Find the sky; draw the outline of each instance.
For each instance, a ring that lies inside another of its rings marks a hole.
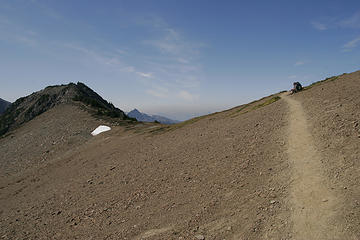
[[[128,112],[134,108],[150,114],[158,114],[180,120],[227,109],[292,87],[292,82],[298,81],[306,85],[330,76],[360,70],[360,1],[333,0],[323,1],[294,1],[186,0],[108,0],[104,1],[86,0],[69,1],[65,0],[1,0],[0,7],[0,97],[11,102],[44,88],[49,85],[66,84],[70,82],[83,82],[120,109]]]

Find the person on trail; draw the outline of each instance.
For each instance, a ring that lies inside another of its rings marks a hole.
[[[293,89],[291,89],[291,94],[293,94],[298,92],[302,90],[303,89],[302,85],[298,82],[294,82],[293,85]]]

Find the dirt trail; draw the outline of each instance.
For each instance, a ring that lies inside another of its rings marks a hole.
[[[320,153],[315,147],[313,138],[307,127],[307,121],[301,103],[286,94],[282,96],[288,104],[290,109],[290,113],[289,117],[290,123],[288,139],[288,152],[290,163],[293,169],[293,177],[291,187],[290,205],[292,210],[293,234],[293,238],[297,240],[318,239],[348,239],[342,234],[341,224],[337,224],[336,219],[337,206],[339,206],[339,200],[331,190],[330,185],[323,173],[322,159]]]

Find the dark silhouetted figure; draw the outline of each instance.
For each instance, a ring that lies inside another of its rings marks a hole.
[[[293,85],[293,89],[291,89],[291,94],[297,93],[298,92],[302,90],[303,90],[303,89],[302,85],[298,82],[294,82]]]

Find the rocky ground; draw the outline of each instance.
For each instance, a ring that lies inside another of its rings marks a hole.
[[[337,207],[341,213],[339,217],[346,231],[351,233],[350,239],[360,239],[360,180],[359,176],[360,166],[360,100],[359,96],[360,90],[360,71],[354,73],[342,75],[324,83],[319,84],[301,94],[294,97],[301,102],[305,110],[309,123],[309,128],[315,140],[315,144],[323,156],[322,161],[323,167],[327,177],[327,180],[330,184],[331,188],[341,200]]]
[[[55,120],[56,110],[62,113],[63,109],[54,109],[39,116],[0,141],[1,160],[0,205],[0,236],[4,239],[249,239],[300,239],[294,229],[294,207],[291,197],[294,191],[293,170],[294,166],[289,157],[290,108],[288,102],[273,95],[256,102],[168,127],[158,124],[126,126],[116,126],[110,131],[92,138],[89,133],[99,122],[81,112],[75,117],[79,134],[67,133],[64,142],[44,161],[29,152],[50,153],[53,145],[40,146],[37,137],[46,139],[55,134],[48,128],[39,129],[40,124],[62,126]],[[357,123],[360,113],[358,96],[360,79],[359,72],[314,86],[290,98],[302,106],[308,129],[314,143],[314,149],[321,154],[321,166],[324,172],[324,179],[333,189],[336,198],[341,199],[338,214],[332,219],[334,224],[344,220],[344,228],[354,240],[359,238],[359,160],[359,127]]]

